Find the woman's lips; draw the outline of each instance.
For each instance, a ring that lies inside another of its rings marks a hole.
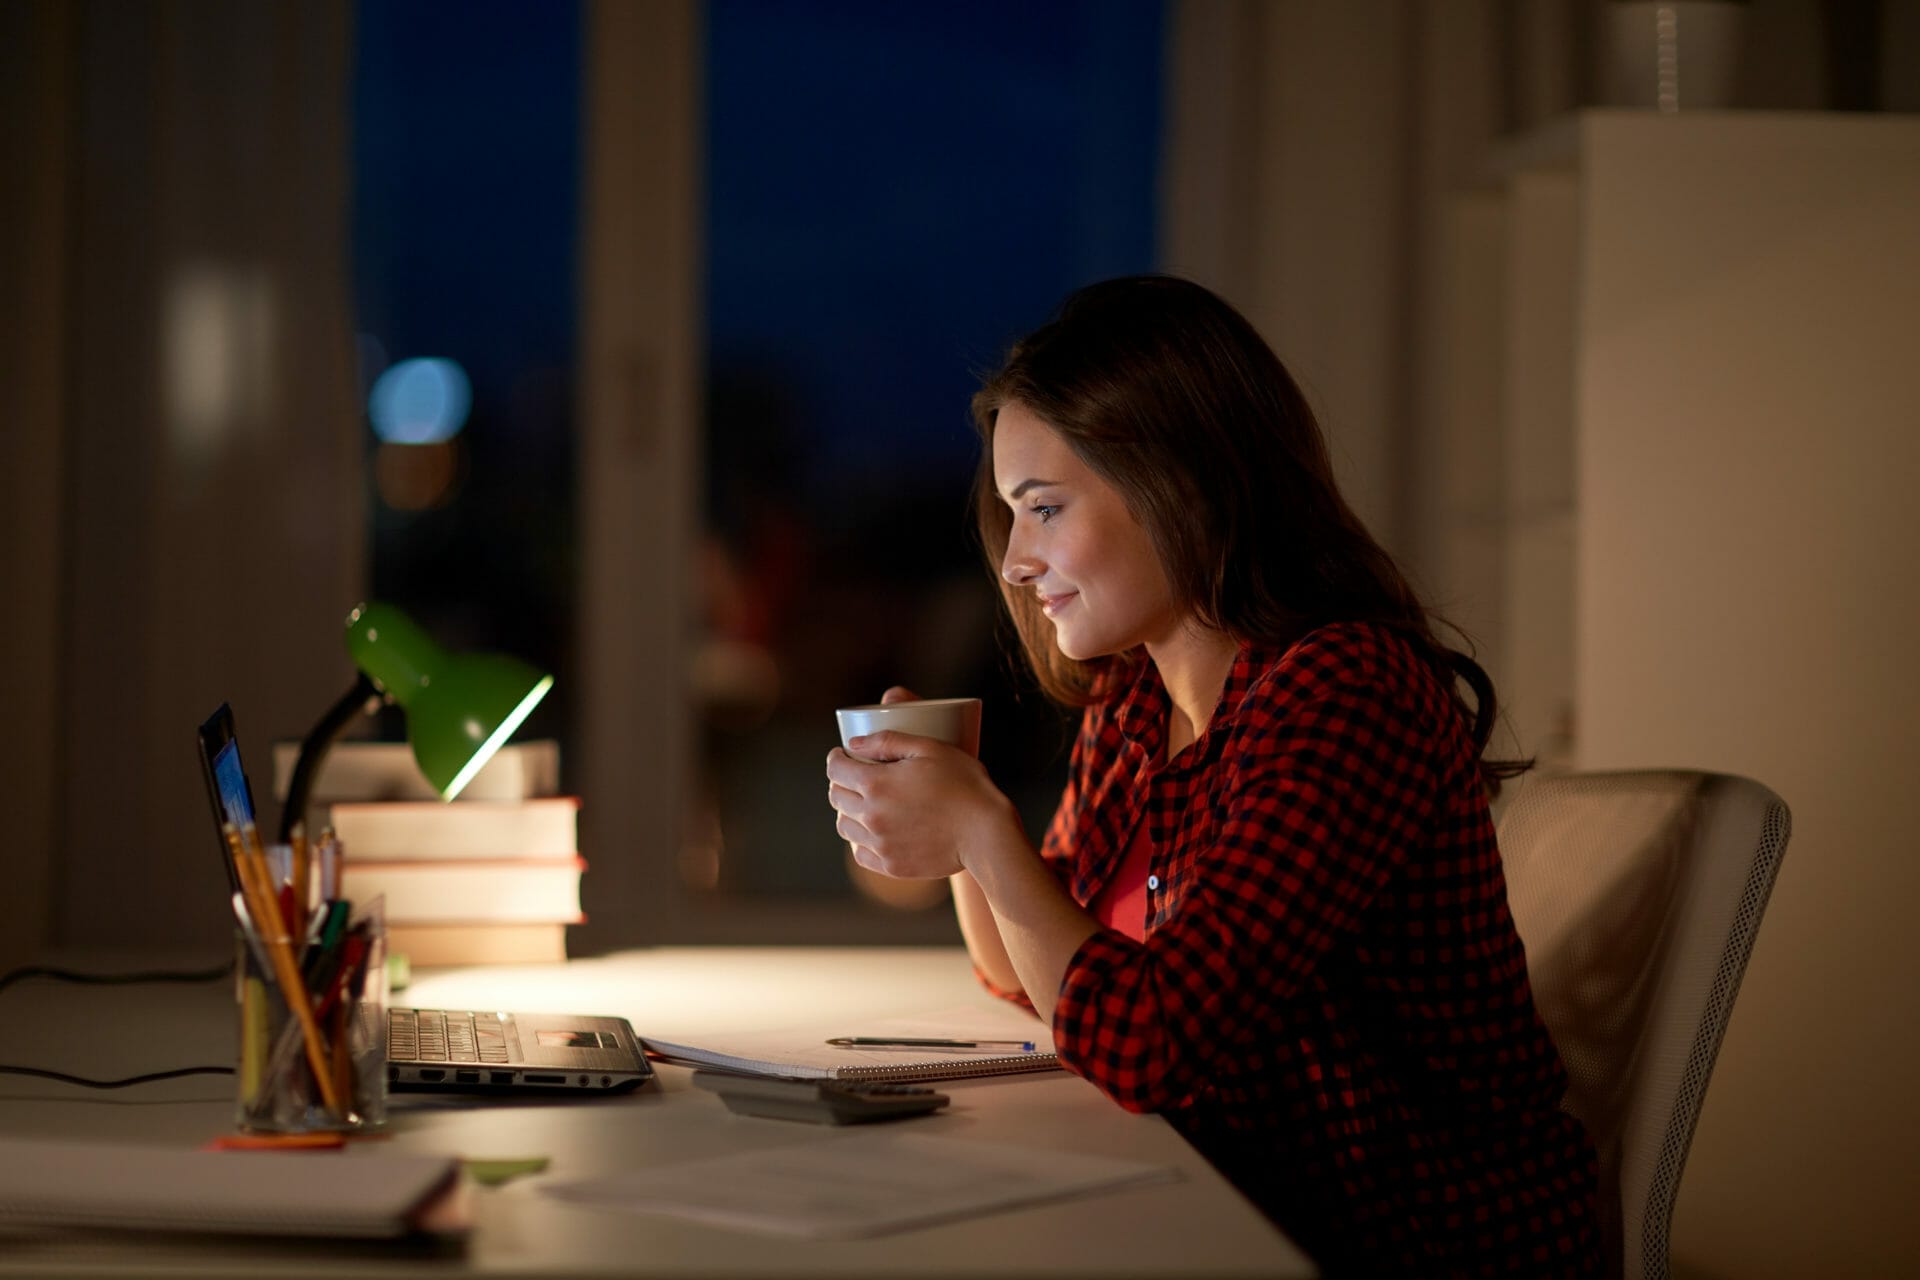
[[[1043,593],[1039,597],[1040,605],[1043,613],[1050,617],[1055,615],[1058,611],[1077,597],[1078,592],[1069,592],[1058,595],[1048,595]]]

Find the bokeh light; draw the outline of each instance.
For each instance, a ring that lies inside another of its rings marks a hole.
[[[376,380],[369,396],[368,413],[375,434],[388,444],[419,445],[439,443],[451,439],[465,424],[471,404],[471,387],[465,371],[452,360],[436,357],[404,359],[387,368]]]
[[[375,485],[382,501],[393,510],[415,512],[435,509],[447,505],[459,490],[463,475],[463,460],[457,440],[421,445],[383,443],[376,451],[374,462]]]

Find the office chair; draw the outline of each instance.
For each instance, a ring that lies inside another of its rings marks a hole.
[[[1535,1001],[1558,1046],[1571,1080],[1563,1107],[1586,1123],[1598,1150],[1602,1176],[1602,1227],[1613,1275],[1664,1280],[1669,1274],[1669,1231],[1677,1190],[1711,1071],[1790,832],[1790,813],[1778,795],[1746,778],[1697,772],[1646,771],[1530,776],[1514,787],[1498,815],[1498,834],[1516,927],[1525,944]]]

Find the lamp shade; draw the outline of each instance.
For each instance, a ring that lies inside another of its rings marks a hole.
[[[452,800],[521,724],[552,686],[553,678],[518,660],[498,654],[450,655],[403,613],[391,606],[367,602],[349,614],[347,645],[355,664],[383,692],[404,709],[412,753],[425,776],[444,799]]]

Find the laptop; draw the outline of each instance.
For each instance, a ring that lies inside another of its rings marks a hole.
[[[390,1006],[387,1054],[389,1089],[490,1093],[623,1092],[652,1079],[653,1071],[628,1020],[610,1016],[425,1009]],[[230,707],[224,703],[198,728],[197,741],[203,776],[208,789],[220,859],[231,881],[234,877],[222,825],[255,822],[255,810]]]

